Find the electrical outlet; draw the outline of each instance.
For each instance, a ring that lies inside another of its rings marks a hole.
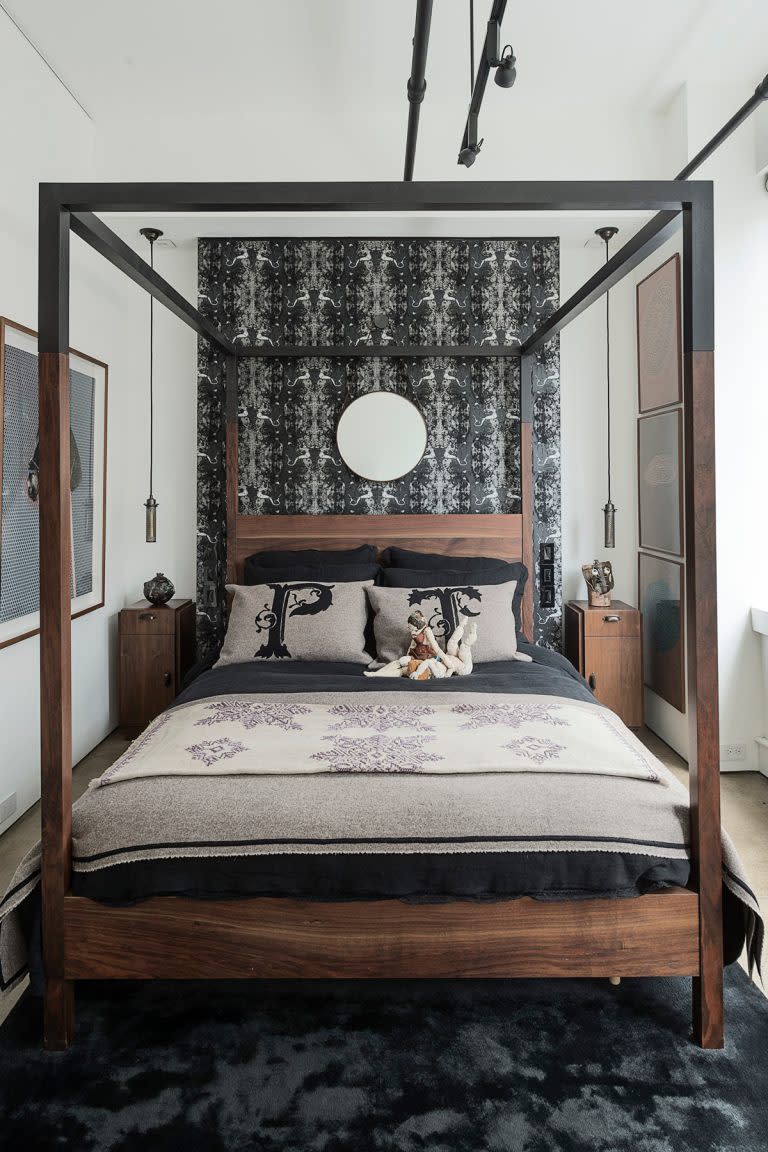
[[[720,745],[720,752],[721,760],[725,762],[742,762],[746,760],[746,743],[733,742]]]
[[[0,803],[0,825],[7,820],[17,811],[17,796],[15,792]]]

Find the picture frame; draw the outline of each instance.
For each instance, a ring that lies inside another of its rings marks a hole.
[[[685,714],[687,705],[685,677],[686,669],[685,642],[685,571],[683,562],[640,551],[638,555],[638,602],[642,615],[643,651],[643,676],[644,684],[679,712]]]
[[[37,332],[5,317],[0,317],[0,466],[2,470],[2,503],[0,507],[0,649],[39,633],[39,486],[46,481],[37,469],[38,433]],[[72,619],[103,608],[105,601],[105,568],[108,365],[85,353],[70,348],[71,422],[70,426],[72,581]]]
[[[638,405],[640,414],[682,403],[682,352],[680,256],[676,253],[636,285],[637,366],[638,370]]]
[[[638,503],[639,547],[679,557],[683,555],[684,504],[683,487],[683,433],[681,408],[669,410],[638,417],[637,428]]]

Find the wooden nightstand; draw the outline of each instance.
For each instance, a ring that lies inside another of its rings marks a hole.
[[[615,600],[610,608],[591,608],[586,601],[568,601],[565,608],[565,655],[589,683],[597,699],[619,715],[628,727],[640,727],[643,722],[643,690],[641,614],[639,610],[621,601]]]
[[[190,599],[173,599],[165,605],[157,606],[145,600],[119,612],[119,726],[129,731],[140,731],[173,701],[180,689],[183,678],[195,658],[195,605]]]

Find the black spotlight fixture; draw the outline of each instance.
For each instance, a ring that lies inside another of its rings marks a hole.
[[[457,161],[467,167],[471,167],[474,163],[481,149],[483,142],[481,138],[478,142],[478,117],[476,113],[470,113],[467,124],[466,141],[459,154]]]
[[[506,88],[511,88],[514,84],[517,76],[516,69],[516,59],[511,45],[505,45],[502,55],[496,67],[495,82],[499,87]],[[509,55],[504,55],[507,51],[509,48]]]
[[[516,59],[511,45],[507,44],[501,50],[501,22],[505,11],[507,0],[493,0],[484,43],[476,73],[474,69],[474,0],[470,0],[470,102],[468,115],[458,160],[459,164],[470,167],[474,164],[483,142],[479,137],[478,120],[487,82],[491,68],[495,69],[495,82],[499,87],[507,89],[513,86],[517,78]]]

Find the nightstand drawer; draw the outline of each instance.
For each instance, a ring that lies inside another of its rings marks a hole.
[[[173,636],[175,632],[175,613],[164,606],[150,606],[145,609],[125,609],[120,612],[120,632],[125,635],[154,636]]]
[[[640,635],[640,614],[635,610],[624,611],[617,608],[593,609],[584,612],[584,632],[585,636],[597,638],[624,637],[636,637]]]

